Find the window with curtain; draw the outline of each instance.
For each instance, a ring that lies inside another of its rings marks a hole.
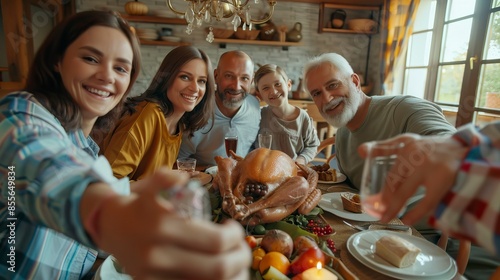
[[[495,120],[500,120],[500,0],[420,0],[404,61],[404,77],[402,77],[401,90],[404,95],[414,95],[435,102],[442,107],[449,121],[457,126],[472,122],[479,125]]]

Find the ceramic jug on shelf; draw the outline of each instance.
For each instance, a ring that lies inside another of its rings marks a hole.
[[[292,98],[295,99],[311,99],[310,95],[306,92],[303,86],[303,83],[302,78],[299,78],[299,83],[296,90],[292,92]]]
[[[259,37],[262,40],[269,41],[273,41],[275,36],[277,33],[277,28],[275,24],[270,20],[268,20],[268,21],[262,24],[258,25],[258,29],[260,30]],[[267,13],[266,16],[267,18]]]
[[[340,29],[344,27],[346,17],[346,13],[345,11],[341,9],[336,9],[331,15],[331,20],[332,28]]]
[[[302,25],[300,22],[296,22],[293,29],[288,32],[286,36],[287,37],[287,41],[292,42],[298,42],[302,39],[301,28],[302,30]]]

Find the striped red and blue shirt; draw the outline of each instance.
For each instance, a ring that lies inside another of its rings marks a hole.
[[[492,122],[480,129],[471,124],[461,127],[453,137],[469,149],[463,160],[454,185],[441,201],[430,223],[454,237],[468,239],[496,255],[500,255],[500,122]]]

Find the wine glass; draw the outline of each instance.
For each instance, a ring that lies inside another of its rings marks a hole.
[[[402,178],[401,174],[398,174],[397,170],[392,168],[397,158],[396,152],[403,146],[403,144],[391,145],[375,143],[370,145],[368,148],[368,153],[364,163],[360,192],[361,200],[361,204],[364,211],[373,217],[380,218],[385,210],[386,206],[381,203],[381,191],[386,184],[394,180],[399,180]],[[371,154],[375,148],[378,152],[387,156],[376,156]],[[405,211],[406,207],[404,207],[400,213]]]
[[[231,150],[235,153],[236,153],[237,147],[238,138],[236,130],[234,128],[230,128],[228,132],[226,134],[224,138],[225,147],[226,151],[226,155],[229,157],[231,157],[231,155],[229,151]]]
[[[258,143],[259,147],[263,147],[266,148],[271,149],[272,141],[272,134],[268,132],[263,132],[258,134]]]

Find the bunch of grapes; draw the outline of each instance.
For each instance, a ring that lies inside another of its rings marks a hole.
[[[266,195],[268,192],[268,187],[267,185],[259,184],[247,184],[245,187],[243,194],[245,198],[244,204],[250,204],[258,200],[262,197]]]
[[[329,249],[334,253],[336,253],[337,250],[335,246],[335,242],[331,239],[329,238],[326,240],[326,244]]]
[[[306,230],[317,235],[318,236],[323,236],[328,235],[333,233],[333,230],[329,224],[320,224],[315,221],[316,220],[310,219],[306,227]]]

